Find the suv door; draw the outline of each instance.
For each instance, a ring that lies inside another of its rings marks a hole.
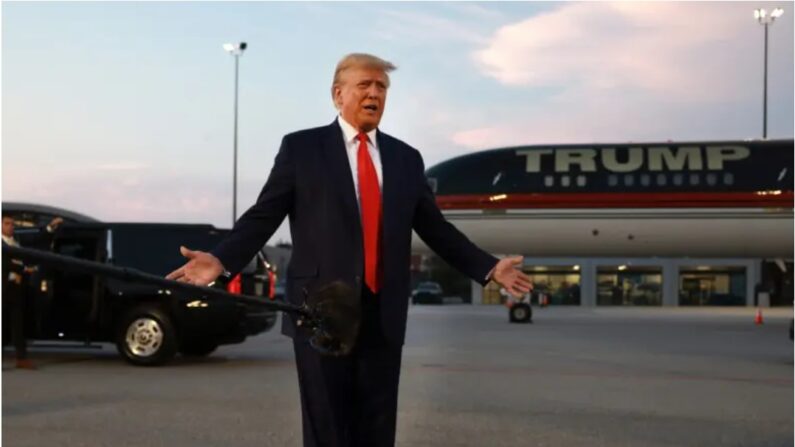
[[[89,341],[97,329],[97,324],[104,287],[104,280],[93,275],[64,270],[49,269],[42,267],[42,279],[47,282],[41,286],[39,300],[41,304],[38,312],[41,317],[39,338]],[[106,230],[98,228],[62,228],[56,236],[52,245],[54,253],[102,263],[106,258],[105,239]]]

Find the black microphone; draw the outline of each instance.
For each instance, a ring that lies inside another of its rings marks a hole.
[[[354,348],[361,324],[361,302],[353,288],[341,280],[337,280],[319,288],[311,294],[307,294],[304,306],[305,310],[299,319],[298,324],[309,329],[312,334],[309,341],[311,346],[321,354],[335,356],[342,356],[350,354]]]

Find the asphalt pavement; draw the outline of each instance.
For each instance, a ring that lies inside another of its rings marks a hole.
[[[402,368],[397,446],[555,446],[793,446],[793,345],[787,336],[792,309],[766,309],[764,325],[753,324],[755,308],[686,309],[682,308],[534,308],[533,324],[509,324],[505,307],[460,305],[412,306]],[[97,349],[75,348],[61,349],[34,347],[31,356],[40,369],[34,371],[14,370],[11,350],[4,350],[2,378],[2,441],[5,446],[132,446],[242,446],[301,446],[300,411],[291,342],[274,331],[233,346],[225,346],[206,359],[179,358],[166,367],[146,368],[127,366],[109,345]]]

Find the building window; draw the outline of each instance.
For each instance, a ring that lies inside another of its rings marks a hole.
[[[500,290],[500,285],[493,281],[490,281],[484,288],[482,299],[482,304],[495,304],[497,305],[505,303],[505,297],[501,295]]]
[[[544,179],[544,183],[545,187],[553,187],[554,185],[554,177],[550,175],[546,175]]]
[[[685,306],[744,306],[746,302],[746,271],[745,267],[703,266],[689,266],[680,268],[679,281],[679,304]]]
[[[656,176],[656,180],[657,186],[665,186],[667,183],[667,178],[665,174],[659,174]]]
[[[534,290],[531,294],[530,299],[532,304],[540,304],[541,296],[547,296],[548,304],[555,305],[580,305],[580,277],[579,266],[535,266],[533,267],[524,267],[523,270],[529,277],[534,286]]]
[[[660,306],[662,302],[662,269],[658,267],[643,267],[622,265],[620,266],[602,266],[597,268],[597,305],[652,306]]]

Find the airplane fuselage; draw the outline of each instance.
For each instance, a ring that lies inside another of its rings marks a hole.
[[[777,140],[598,145],[532,146],[485,151],[454,158],[428,169],[427,176],[446,218],[486,250],[497,253],[521,253],[536,256],[666,256],[701,257],[793,257],[793,140]],[[413,247],[420,252],[428,250],[416,236]]]

